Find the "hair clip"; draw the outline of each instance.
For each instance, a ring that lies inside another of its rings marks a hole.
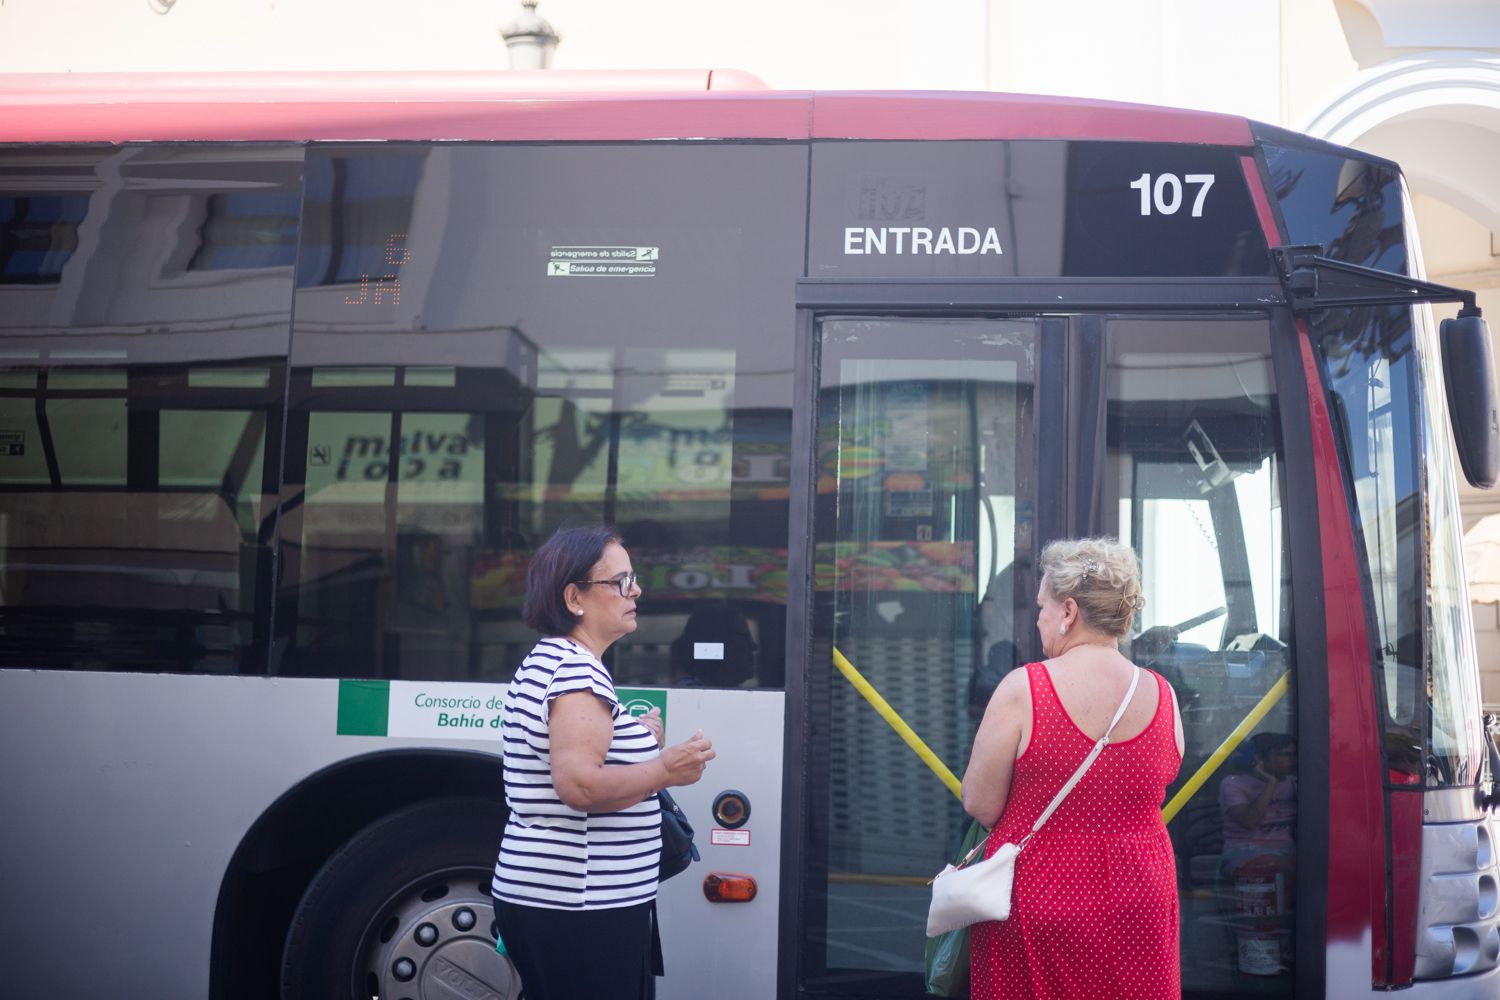
[[[1087,558],[1084,563],[1084,569],[1083,576],[1087,578],[1092,575],[1097,573],[1099,567],[1097,561],[1091,558]]]

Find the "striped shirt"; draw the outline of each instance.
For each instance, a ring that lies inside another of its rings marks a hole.
[[[660,752],[653,734],[622,707],[607,668],[586,648],[568,638],[544,638],[532,649],[508,687],[502,711],[503,766],[508,817],[492,881],[492,894],[499,899],[523,905],[557,909],[603,909],[637,904],[655,898],[661,846],[659,801],[653,796],[617,812],[585,814],[562,803],[551,778],[549,722],[553,698],[582,690],[591,692],[607,704],[615,726],[605,764],[631,764],[654,759]]]

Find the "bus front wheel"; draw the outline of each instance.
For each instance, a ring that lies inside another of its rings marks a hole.
[[[446,799],[419,803],[389,815],[358,832],[323,865],[300,900],[285,942],[280,978],[282,1000],[372,1000],[433,1000],[440,997],[482,995],[514,1000],[520,993],[520,981],[507,956],[498,953],[489,883],[504,819],[503,807],[481,799]]]

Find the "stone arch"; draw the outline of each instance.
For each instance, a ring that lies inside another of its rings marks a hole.
[[[1415,54],[1386,62],[1358,74],[1343,92],[1308,120],[1301,130],[1311,135],[1387,157],[1400,163],[1413,190],[1436,196],[1496,232],[1500,232],[1500,100],[1500,57],[1491,52],[1444,51]]]
[[[1500,233],[1500,55],[1493,50],[1468,52],[1438,50],[1410,55],[1373,66],[1353,78],[1342,92],[1301,126],[1307,134],[1390,158],[1400,164],[1412,191],[1438,198],[1494,233]],[[1483,701],[1490,711],[1500,706],[1500,652],[1500,611],[1494,605],[1474,604],[1473,611],[1480,654]],[[1475,491],[1459,476],[1459,493],[1464,523],[1468,527],[1487,514],[1500,513],[1500,491]],[[1500,286],[1492,260],[1489,272],[1464,273],[1461,283],[1475,290],[1491,321],[1492,336],[1500,337],[1500,325],[1494,322]]]

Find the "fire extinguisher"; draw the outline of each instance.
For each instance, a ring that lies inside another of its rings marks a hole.
[[[1276,856],[1267,854],[1249,858],[1235,870],[1233,879],[1234,919],[1238,968],[1243,973],[1254,975],[1275,975],[1282,972],[1281,927],[1284,910],[1284,865]]]

